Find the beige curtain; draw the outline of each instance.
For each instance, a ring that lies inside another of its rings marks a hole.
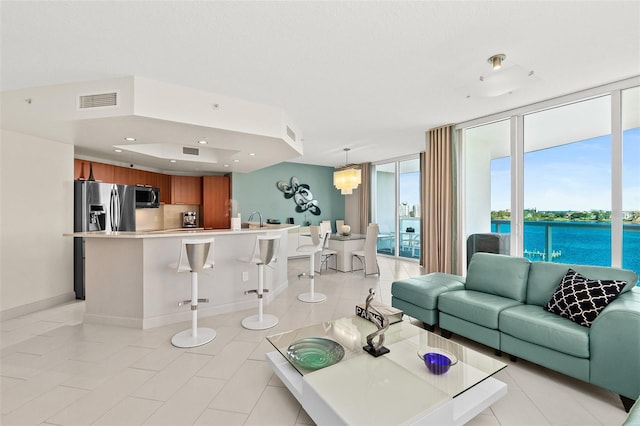
[[[455,234],[454,229],[456,221],[455,182],[455,166],[453,132],[453,126],[438,127],[427,132],[427,145],[425,181],[423,186],[423,190],[426,201],[425,212],[425,219],[426,224],[423,238],[424,266],[427,272],[434,272],[455,273]]]
[[[371,175],[370,171],[371,167],[371,162],[360,164],[361,172],[361,183],[358,194],[359,196],[360,227],[359,234],[366,234],[368,225],[371,221],[371,197],[370,193],[371,183]]]

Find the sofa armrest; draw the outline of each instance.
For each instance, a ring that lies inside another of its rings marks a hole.
[[[640,395],[640,287],[622,294],[601,312],[591,326],[590,335],[590,382],[596,385],[601,386],[628,398],[637,399]]]

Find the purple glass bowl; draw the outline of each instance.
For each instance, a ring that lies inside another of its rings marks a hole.
[[[450,358],[442,354],[438,353],[429,352],[429,353],[424,354],[424,360],[425,364],[431,373],[438,375],[446,373],[449,369],[452,363]]]

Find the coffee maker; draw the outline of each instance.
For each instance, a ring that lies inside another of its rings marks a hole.
[[[186,211],[188,212],[183,212],[183,227],[186,228],[193,228],[197,227],[197,213],[193,211]]]

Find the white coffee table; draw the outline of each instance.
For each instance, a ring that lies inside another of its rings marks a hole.
[[[353,316],[270,336],[268,340],[279,350],[267,353],[267,359],[274,371],[315,422],[320,425],[329,424],[369,425],[384,424],[464,424],[506,394],[507,385],[490,376],[504,368],[506,364],[403,321],[392,325],[385,335],[385,345],[391,352],[376,359],[362,350],[367,335],[376,329],[373,324],[357,316]],[[324,337],[340,343],[345,349],[345,357],[336,364],[314,371],[309,371],[289,361],[285,352],[291,343],[305,337]],[[434,375],[428,371],[417,353],[425,351],[444,351],[459,360],[444,375]]]

